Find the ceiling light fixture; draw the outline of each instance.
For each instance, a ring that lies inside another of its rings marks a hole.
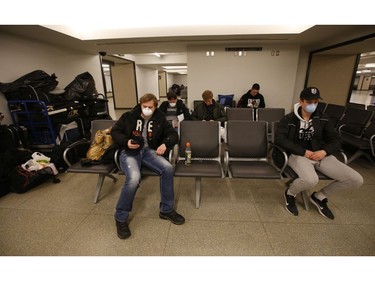
[[[187,69],[187,66],[162,66],[162,68],[169,70],[183,69]]]

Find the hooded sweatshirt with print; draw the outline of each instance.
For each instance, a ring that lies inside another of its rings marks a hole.
[[[333,154],[339,151],[341,147],[341,140],[338,133],[328,115],[321,113],[317,110],[311,114],[310,120],[304,120],[301,116],[301,107],[299,103],[294,105],[294,111],[282,118],[278,124],[275,139],[275,144],[285,149],[288,154],[292,154],[304,156],[306,150],[316,151],[321,150],[325,150],[328,155]]]
[[[128,144],[129,139],[138,139],[143,138],[142,133],[145,129],[147,133],[145,137],[145,145],[150,148],[156,150],[161,144],[165,144],[167,148],[172,148],[178,141],[178,135],[171,125],[166,119],[164,113],[157,108],[149,120],[143,119],[141,115],[141,106],[137,105],[132,111],[124,113],[119,119],[113,127],[111,133],[113,141],[117,147],[121,149],[123,148],[128,151],[132,151],[128,147],[127,142]]]

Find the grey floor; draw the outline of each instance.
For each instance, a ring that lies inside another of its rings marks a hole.
[[[284,208],[283,190],[284,184],[283,180],[215,179],[202,179],[202,196],[200,209],[195,208],[194,178],[175,178],[175,193],[177,210],[186,217],[186,224],[179,226],[158,218],[159,190],[159,178],[149,177],[144,179],[134,201],[134,207],[129,224],[133,234],[128,240],[121,240],[117,237],[113,215],[116,202],[125,176],[119,176],[116,184],[106,178],[99,202],[93,205],[96,176],[66,173],[59,175],[61,184],[46,183],[24,194],[8,194],[0,199],[0,255],[5,256],[371,256],[375,255],[375,169],[366,159],[359,159],[350,165],[359,171],[365,179],[364,185],[358,190],[336,195],[330,199],[329,204],[336,217],[333,221],[323,218],[312,205],[309,211],[305,211],[298,196],[300,214],[297,218],[289,215]],[[319,187],[326,183],[322,182]]]

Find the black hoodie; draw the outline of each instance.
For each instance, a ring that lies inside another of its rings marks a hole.
[[[124,113],[119,119],[113,127],[111,134],[115,145],[119,148],[129,149],[127,145],[129,139],[136,139],[142,136],[142,131],[145,124],[148,126],[147,133],[147,143],[149,148],[156,150],[163,142],[167,148],[172,148],[178,141],[178,135],[171,125],[166,119],[164,113],[157,108],[147,123],[141,115],[141,106],[137,105],[132,111]]]

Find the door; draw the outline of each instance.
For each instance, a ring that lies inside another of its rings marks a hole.
[[[134,62],[125,63],[117,64],[111,67],[112,79],[113,94],[114,106],[115,109],[130,109],[134,107],[137,103],[137,99],[136,80]]]

